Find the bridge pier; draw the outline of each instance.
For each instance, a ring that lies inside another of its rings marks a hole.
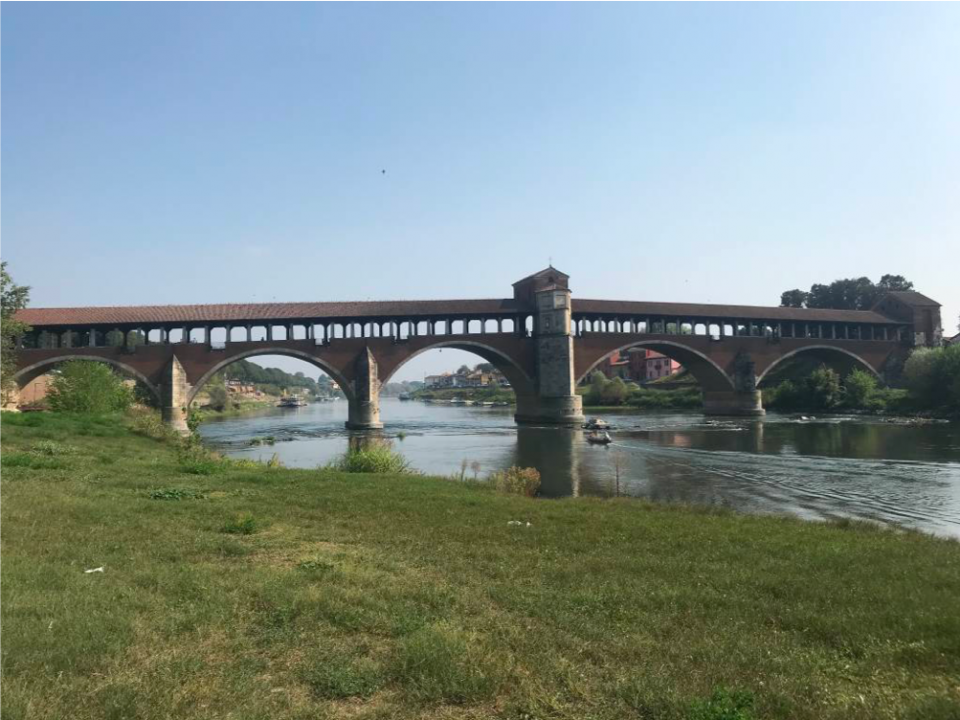
[[[20,386],[16,383],[12,383],[10,388],[2,392],[2,398],[0,398],[0,406],[3,410],[18,411],[20,402]]]
[[[368,346],[367,347],[359,353],[355,362],[355,379],[353,383],[353,391],[349,398],[347,428],[353,430],[375,430],[382,429],[383,425],[380,420],[379,403],[379,394],[380,386],[377,362]]]
[[[174,355],[164,371],[164,378],[160,385],[161,411],[163,421],[182,436],[190,433],[187,423],[188,405],[190,386],[187,379],[187,374],[178,358]]]
[[[761,416],[765,414],[761,401],[761,392],[757,390],[747,391],[703,391],[703,410],[705,415],[734,416]]]
[[[518,396],[515,419],[518,424],[544,424],[566,426],[578,426],[584,422],[582,410],[582,398],[575,393],[574,347],[571,326],[572,307],[570,289],[551,283],[534,291],[537,313],[535,324],[536,360],[537,365],[536,396]]]

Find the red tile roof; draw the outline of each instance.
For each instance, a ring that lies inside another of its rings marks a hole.
[[[891,319],[872,311],[837,310],[708,304],[620,301],[606,300],[575,299],[572,304],[573,314],[606,315],[627,315],[639,317],[668,316],[695,319],[719,318],[753,320],[773,320],[807,322],[840,322],[902,324],[902,322]]]
[[[279,323],[361,318],[390,318],[399,319],[422,316],[490,316],[516,313],[521,307],[514,299],[490,299],[484,300],[378,301],[358,302],[280,303],[185,305],[56,308],[30,308],[17,312],[16,318],[33,326],[135,325],[140,324],[194,324],[260,322],[270,320]]]
[[[532,308],[512,299],[480,299],[473,300],[383,301],[349,302],[229,304],[55,308],[30,308],[17,312],[16,318],[34,327],[118,326],[234,323],[238,324],[271,321],[276,323],[345,320],[353,318],[390,319],[400,320],[418,317],[469,317],[507,315],[519,312],[531,312]],[[574,299],[572,308],[574,315],[588,315],[650,317],[668,316],[695,319],[729,319],[903,324],[871,311],[828,310],[770,307]]]

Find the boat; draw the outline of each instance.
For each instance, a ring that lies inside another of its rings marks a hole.
[[[584,429],[598,431],[602,430],[604,431],[609,430],[611,426],[605,421],[599,418],[590,418],[583,426]]]
[[[597,431],[595,431],[587,436],[587,440],[590,444],[607,445],[612,442],[612,438],[605,431],[602,435]]]
[[[302,407],[308,404],[301,398],[297,396],[289,396],[281,398],[281,399],[277,406],[285,408],[288,407]]]

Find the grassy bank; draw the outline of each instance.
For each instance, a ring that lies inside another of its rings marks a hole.
[[[659,506],[627,500],[542,501],[498,494],[483,486],[412,476],[377,476],[199,462],[168,441],[129,431],[119,420],[3,414],[2,507],[3,718],[527,718],[956,718],[960,708],[960,544],[916,534]]]

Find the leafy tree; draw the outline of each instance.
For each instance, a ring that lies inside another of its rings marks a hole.
[[[781,296],[781,306],[788,307],[865,310],[871,308],[885,292],[913,290],[913,283],[902,276],[886,274],[882,276],[879,282],[875,284],[867,277],[840,279],[828,284],[813,284],[808,293],[797,289],[784,292]]]
[[[806,380],[805,387],[808,403],[811,408],[823,411],[836,407],[841,399],[841,387],[839,374],[825,365],[821,365],[809,375]]]
[[[923,407],[934,409],[946,409],[953,413],[960,413],[960,345],[955,344],[944,348],[919,348],[911,354],[904,366],[904,377],[911,396]]]
[[[496,371],[495,366],[491,363],[484,362],[476,365],[474,370],[486,373],[492,373]]]
[[[600,393],[602,402],[611,405],[619,405],[623,403],[628,394],[628,389],[622,378],[617,377],[611,381],[606,383]]]
[[[473,371],[471,371],[470,367],[465,364],[460,366],[460,367],[456,372],[457,375],[466,375]]]
[[[855,369],[846,377],[844,385],[844,404],[853,408],[865,408],[870,398],[877,391],[877,379],[870,373],[859,369]]]
[[[228,407],[229,403],[229,393],[222,378],[212,378],[206,389],[209,400],[209,405],[215,410],[222,411]]]
[[[808,299],[809,293],[798,289],[786,291],[781,295],[781,307],[787,307],[800,308],[805,307]]]
[[[0,392],[3,402],[6,402],[11,391],[15,390],[13,378],[16,366],[16,350],[18,338],[30,329],[27,325],[14,319],[14,314],[28,305],[30,287],[17,285],[7,271],[7,263],[3,261],[0,265]]]
[[[83,413],[100,413],[126,410],[133,401],[133,392],[109,366],[100,362],[81,360],[65,362],[54,377],[47,395],[48,403],[53,410]]]

